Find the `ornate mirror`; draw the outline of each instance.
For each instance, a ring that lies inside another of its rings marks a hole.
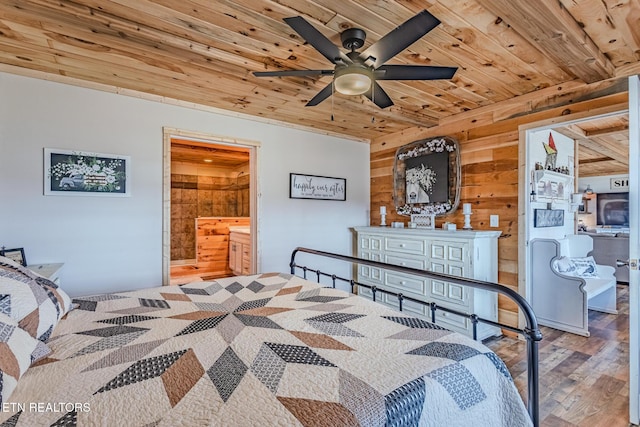
[[[422,214],[442,216],[454,211],[458,205],[460,197],[460,187],[461,173],[460,156],[457,141],[449,137],[440,137],[417,141],[399,148],[396,152],[394,164],[394,186],[393,190],[394,202],[398,215]]]

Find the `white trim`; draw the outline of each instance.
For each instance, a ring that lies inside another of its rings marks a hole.
[[[163,205],[162,209],[163,215],[162,221],[163,225],[162,236],[162,277],[163,285],[170,285],[170,243],[171,205],[170,201],[171,189],[171,139],[176,138],[186,139],[196,142],[203,142],[218,145],[231,145],[244,147],[249,149],[250,185],[250,215],[251,221],[250,225],[251,245],[251,274],[260,271],[260,253],[258,247],[260,229],[258,212],[260,195],[258,175],[260,141],[246,140],[213,135],[204,133],[177,129],[163,126]]]
[[[639,312],[640,296],[638,288],[640,284],[640,273],[637,267],[629,269],[629,356],[630,370],[629,411],[630,423],[638,425],[640,421],[640,392],[639,388],[640,360],[640,316]],[[638,260],[640,256],[639,240],[640,220],[640,177],[637,163],[631,167],[633,163],[630,162],[629,173],[629,208],[630,226],[629,243],[630,247],[629,254],[629,260]],[[636,162],[640,155],[640,87],[639,76],[629,76],[629,159]]]

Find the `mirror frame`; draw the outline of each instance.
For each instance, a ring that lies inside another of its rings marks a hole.
[[[440,216],[444,216],[453,212],[457,209],[460,200],[461,172],[460,152],[458,142],[453,138],[445,136],[416,141],[398,148],[395,155],[393,171],[393,198],[397,213],[401,215],[422,214]],[[419,163],[422,170],[428,172],[426,176],[422,175],[424,180],[428,181],[422,193],[423,197],[428,197],[429,192],[433,193],[434,188],[437,184],[437,175],[432,168],[441,168],[441,164],[428,165],[429,156],[434,155],[443,156],[437,153],[448,153],[447,184],[447,201],[409,203],[406,196],[407,182],[407,170],[406,163],[407,159],[416,159],[411,161],[414,164]]]

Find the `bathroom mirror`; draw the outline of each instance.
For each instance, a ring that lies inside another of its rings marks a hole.
[[[393,190],[394,202],[398,215],[422,214],[442,216],[454,211],[459,204],[461,171],[459,147],[456,140],[449,137],[439,137],[414,142],[401,147],[396,152],[394,164],[394,183]]]

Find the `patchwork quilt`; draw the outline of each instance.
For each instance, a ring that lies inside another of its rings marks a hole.
[[[47,343],[53,352],[29,368],[0,412],[0,422],[13,426],[333,426],[531,426],[523,403],[503,362],[485,346],[468,338],[337,289],[325,288],[295,276],[274,273],[230,278],[75,299],[77,307],[60,322]]]

